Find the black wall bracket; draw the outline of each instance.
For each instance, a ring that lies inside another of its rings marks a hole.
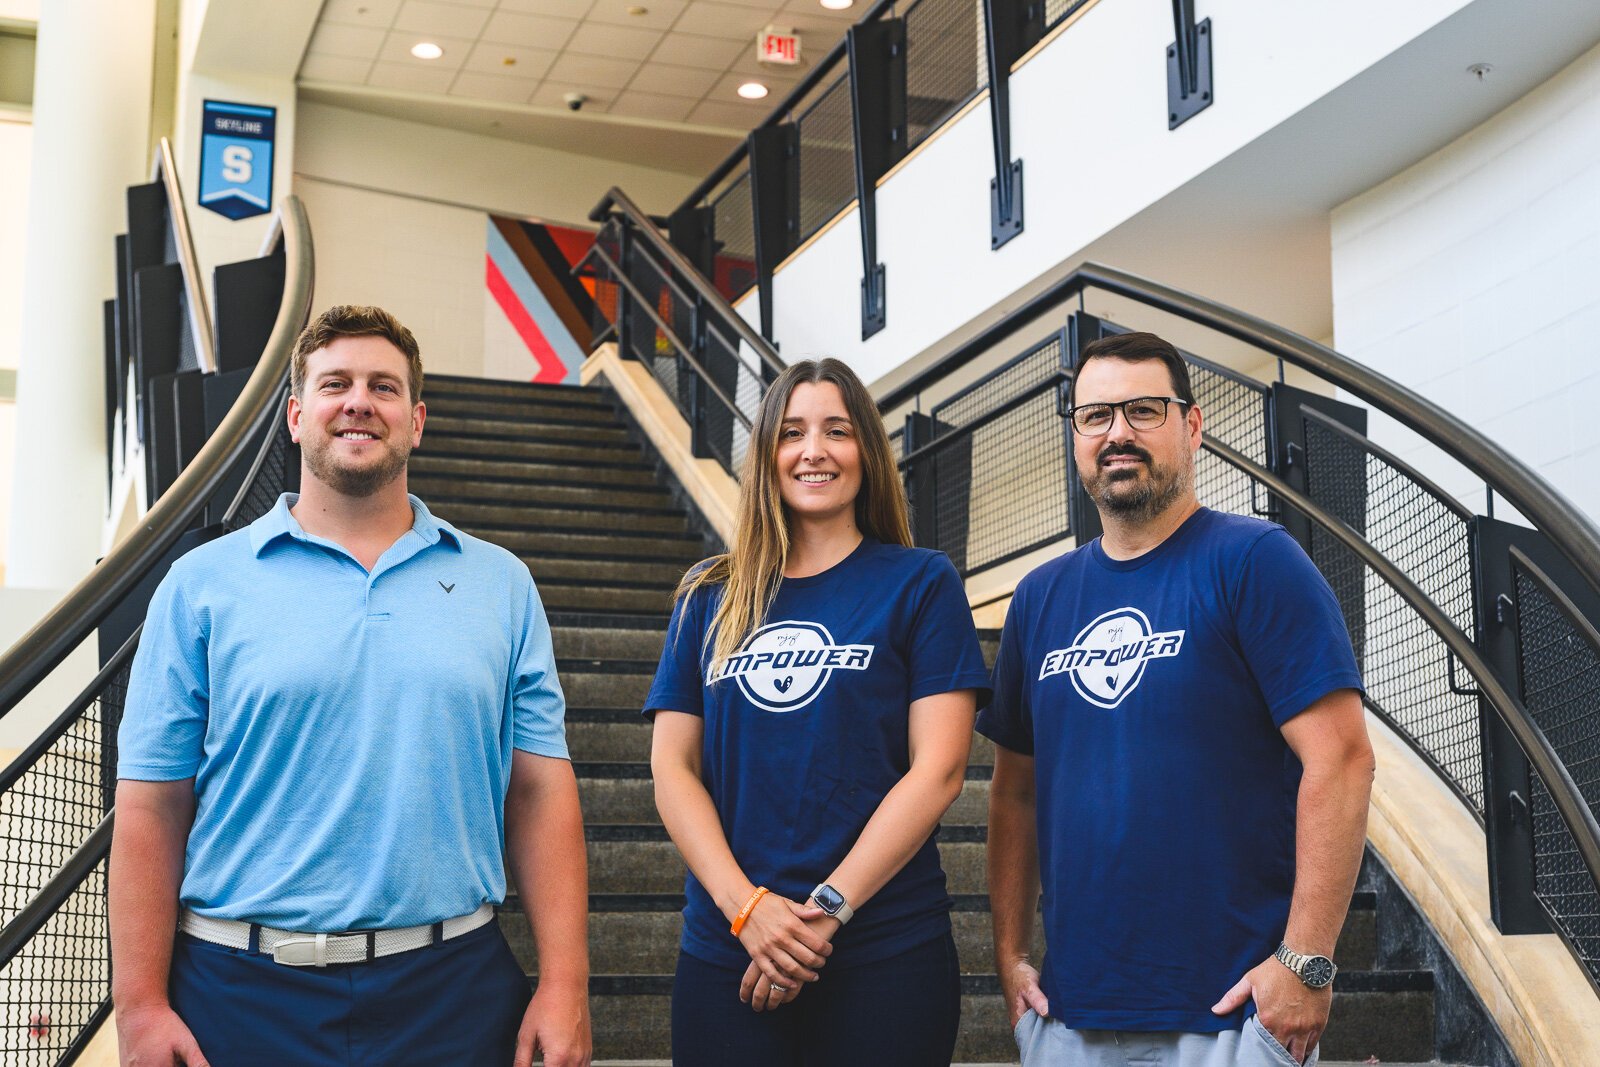
[[[1023,230],[1022,161],[1011,159],[1009,107],[1009,75],[1013,64],[1044,35],[1044,0],[983,0],[986,43],[986,58],[996,177],[990,181],[991,249],[998,249]]]
[[[878,180],[905,154],[907,137],[905,55],[905,27],[903,19],[883,19],[851,26],[847,36],[851,87],[856,183],[864,268],[862,283],[862,337],[865,341],[886,326],[886,269],[877,259],[875,193]]]
[[[1174,129],[1214,103],[1212,34],[1210,18],[1196,24],[1194,0],[1173,0],[1176,40],[1166,51],[1168,95],[1169,129]]]

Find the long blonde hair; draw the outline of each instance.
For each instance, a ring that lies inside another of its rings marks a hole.
[[[804,360],[789,366],[769,387],[758,408],[741,472],[737,525],[730,550],[688,570],[674,596],[684,601],[703,586],[723,585],[725,591],[704,639],[711,651],[711,676],[763,622],[775,597],[790,546],[788,523],[779,486],[776,458],[782,424],[791,395],[796,385],[830,383],[839,388],[861,452],[862,480],[854,507],[861,532],[882,542],[910,547],[912,543],[905,494],[880,413],[866,388],[850,368],[838,359]]]

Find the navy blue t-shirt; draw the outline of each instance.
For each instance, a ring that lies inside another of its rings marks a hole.
[[[868,538],[840,563],[818,575],[782,580],[767,619],[707,683],[707,634],[722,588],[700,590],[674,611],[662,659],[646,703],[646,712],[669,710],[704,716],[703,776],[734,857],[750,881],[799,902],[843,860],[887,793],[909,771],[909,704],[921,697],[963,689],[979,689],[979,703],[987,699],[988,678],[962,583],[943,553],[884,544]],[[836,936],[828,969],[885,959],[949,931],[949,901],[934,832],[907,864],[872,898]],[[713,964],[742,969],[750,960],[719,909],[691,873],[687,880],[683,951]]]
[[[1071,1028],[1206,1032],[1240,1028],[1253,1005],[1221,1018],[1209,1010],[1246,972],[1271,956],[1284,934],[1294,882],[1296,801],[1301,767],[1279,731],[1288,720],[1334,689],[1362,687],[1348,634],[1332,589],[1281,525],[1202,509],[1154,550],[1129,561],[1112,560],[1096,540],[1036,569],[1018,585],[1008,613],[995,670],[993,700],[979,715],[978,730],[1009,750],[1034,756],[1046,951],[1041,981],[1053,1015]]]

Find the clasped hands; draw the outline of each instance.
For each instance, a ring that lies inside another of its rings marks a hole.
[[[773,1010],[797,998],[805,983],[818,981],[820,970],[833,950],[831,941],[842,923],[811,903],[798,903],[769,892],[759,900],[746,919],[738,938],[752,959],[740,983],[739,998],[757,1012]]]

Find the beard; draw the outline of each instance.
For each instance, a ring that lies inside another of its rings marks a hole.
[[[358,467],[344,465],[336,458],[334,438],[321,436],[316,442],[302,441],[302,456],[307,468],[316,479],[343,496],[362,498],[370,496],[391,483],[405,471],[411,450],[409,438],[383,439],[383,453],[379,459]]]
[[[1096,456],[1094,470],[1086,471],[1080,464],[1079,473],[1083,486],[1102,512],[1128,522],[1147,522],[1159,515],[1186,493],[1193,483],[1192,461],[1172,470],[1156,465],[1149,453],[1133,444],[1107,446]],[[1132,456],[1144,462],[1145,477],[1140,478],[1138,468],[1105,471],[1103,464],[1107,458],[1120,455]]]

